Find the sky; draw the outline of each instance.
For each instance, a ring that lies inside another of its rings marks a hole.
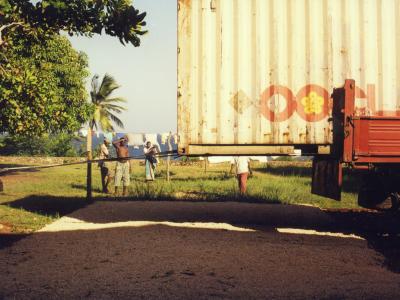
[[[128,111],[121,113],[120,118],[124,124],[124,129],[117,129],[116,132],[136,132],[151,133],[176,132],[177,116],[177,109],[176,100],[177,90],[176,86],[177,82],[176,68],[177,60],[177,27],[176,23],[177,15],[176,0],[133,0],[133,6],[141,12],[146,10],[147,14],[145,20],[147,24],[146,28],[149,32],[141,38],[141,46],[136,48],[131,45],[123,46],[116,37],[112,37],[105,35],[96,35],[90,38],[84,37],[69,37],[74,48],[85,52],[89,58],[89,69],[91,74],[88,80],[88,89],[90,81],[94,74],[99,74],[101,79],[106,72],[114,77],[121,87],[115,91],[114,96],[121,96],[127,100],[126,107]]]

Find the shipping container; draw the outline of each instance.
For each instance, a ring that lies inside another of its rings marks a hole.
[[[295,149],[314,145],[317,152],[329,151],[329,147],[332,143],[331,100],[330,95],[334,87],[342,86],[346,78],[355,79],[356,114],[363,116],[399,116],[400,91],[400,1],[396,0],[178,0],[178,116],[179,152],[191,154],[281,154],[290,153]]]

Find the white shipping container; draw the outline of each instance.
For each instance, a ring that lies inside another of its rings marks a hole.
[[[356,79],[356,101],[357,113],[361,115],[399,115],[400,96],[400,0],[178,0],[178,120],[179,150],[194,153],[189,150],[197,145],[234,145],[238,149],[245,145],[279,145],[283,146],[304,145],[328,145],[332,143],[331,123],[329,119],[331,103],[330,95],[334,87],[342,86],[345,79]],[[270,147],[269,152],[284,153],[287,149]],[[209,147],[207,151],[211,153],[217,148]]]

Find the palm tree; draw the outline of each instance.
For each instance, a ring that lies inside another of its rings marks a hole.
[[[87,139],[87,156],[88,160],[92,160],[92,131],[95,127],[96,131],[100,127],[104,132],[109,131],[114,131],[113,123],[122,128],[124,127],[122,121],[114,114],[118,114],[127,109],[119,104],[124,103],[127,101],[120,97],[112,98],[111,95],[113,91],[120,87],[116,82],[114,78],[108,74],[105,74],[100,85],[98,83],[99,76],[97,74],[92,78],[91,85],[91,89],[90,94],[92,103],[94,107],[94,111],[92,116],[89,121],[89,125]],[[91,190],[91,163],[88,162],[87,175],[87,197],[90,201],[92,197]]]
[[[98,75],[95,75],[92,80],[92,90],[90,94],[93,105],[94,103],[95,110],[92,118],[89,125],[90,125],[91,129],[96,128],[100,125],[103,131],[114,131],[111,121],[123,129],[124,126],[122,122],[114,113],[120,113],[126,109],[122,106],[118,105],[118,103],[126,103],[125,99],[120,97],[110,98],[113,91],[120,87],[116,82],[114,78],[108,74],[105,74],[101,83],[98,87]]]
[[[111,97],[113,91],[120,87],[116,82],[114,78],[108,74],[105,74],[100,85],[98,83],[99,76],[96,74],[92,79],[91,86],[91,90],[90,94],[92,103],[94,107],[94,111],[92,116],[89,121],[89,126],[87,144],[88,158],[91,159],[92,153],[92,141],[91,137],[93,129],[99,129],[99,127],[105,132],[115,131],[114,130],[113,122],[122,129],[124,126],[121,120],[116,115],[127,109],[119,104],[121,103],[126,103],[126,99],[119,97]]]

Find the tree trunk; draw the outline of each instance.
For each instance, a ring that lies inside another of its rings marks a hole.
[[[92,163],[88,161],[92,160],[92,131],[89,125],[87,136],[87,149],[86,147],[87,153],[87,161],[88,159],[87,168],[87,200],[90,201],[92,200]]]

